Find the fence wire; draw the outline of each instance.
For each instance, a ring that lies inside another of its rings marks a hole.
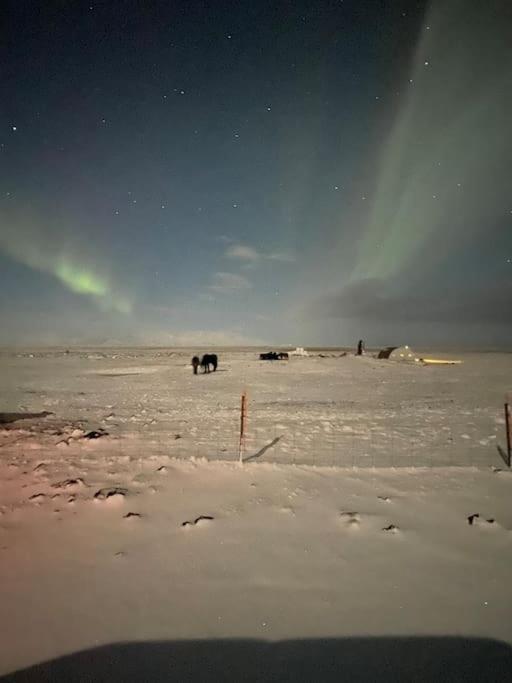
[[[447,414],[425,424],[418,415],[409,419],[403,415],[394,416],[373,414],[371,420],[362,416],[350,420],[331,416],[318,416],[307,419],[303,415],[273,420],[266,410],[249,409],[247,429],[243,439],[242,457],[244,461],[359,468],[420,467],[499,467],[505,465],[500,450],[502,435],[495,419],[488,415],[480,415],[476,421],[465,415]],[[234,409],[232,419],[207,423],[195,434],[191,443],[183,443],[183,447],[175,450],[176,455],[203,457],[208,459],[239,460],[240,416]]]

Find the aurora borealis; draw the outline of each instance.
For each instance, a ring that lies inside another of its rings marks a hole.
[[[70,292],[91,297],[103,311],[115,311],[127,314],[132,310],[129,299],[115,292],[109,283],[109,279],[104,268],[104,274],[100,272],[100,263],[94,264],[93,258],[89,257],[89,266],[85,254],[64,244],[55,243],[53,239],[45,240],[44,233],[33,226],[28,231],[24,224],[18,224],[15,229],[6,220],[0,236],[0,249],[14,261],[36,271],[50,275]]]
[[[506,344],[512,323],[512,197],[510,191],[511,134],[508,121],[512,95],[512,11],[507,3],[452,0],[430,2],[331,0],[320,3],[153,3],[147,7],[135,2],[35,8],[25,3],[5,2],[5,38],[0,49],[4,72],[0,118],[0,278],[3,293],[1,344],[117,343],[168,344],[184,342],[238,343],[349,344],[363,336],[374,343],[473,343],[483,346]]]
[[[512,101],[512,62],[510,51],[512,12],[501,2],[501,13],[480,4],[457,1],[433,4],[426,13],[411,66],[407,93],[395,119],[390,135],[383,145],[376,190],[368,223],[361,242],[354,277],[390,278],[412,267],[416,273],[446,259],[456,249],[494,228],[493,222],[508,211],[512,141],[508,122]]]

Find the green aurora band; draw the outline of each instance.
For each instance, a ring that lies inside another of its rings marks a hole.
[[[351,278],[352,282],[364,279],[391,280],[404,272],[420,276],[454,253],[454,249],[489,231],[508,208],[503,199],[507,197],[508,161],[512,155],[509,114],[512,103],[511,7],[496,0],[483,3],[441,0],[434,4],[426,16],[411,71],[407,94],[381,155],[375,196],[364,233],[359,244],[358,256]]]
[[[72,291],[76,293],[94,295],[94,296],[105,297],[108,293],[108,287],[106,283],[92,273],[87,271],[73,268],[69,263],[61,262],[57,267],[55,271],[55,276],[59,279]]]
[[[78,263],[79,259],[75,256],[66,254],[56,248],[53,243],[58,240],[44,239],[43,232],[24,222],[22,226],[13,221],[4,218],[1,222],[0,239],[0,250],[13,260],[40,272],[52,275],[70,291],[76,294],[87,296],[92,298],[103,311],[114,311],[125,314],[131,313],[132,307],[131,302],[127,297],[120,294],[112,285],[110,279],[105,275],[98,274],[94,268]]]

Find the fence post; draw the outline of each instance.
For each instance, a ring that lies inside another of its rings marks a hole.
[[[510,412],[510,407],[508,402],[504,403],[505,415],[505,424],[507,444],[507,454],[508,466],[511,467],[512,451],[511,423]]]
[[[245,389],[241,397],[240,429],[239,444],[239,463],[241,464],[243,461],[243,457],[245,437],[247,414],[247,395]]]

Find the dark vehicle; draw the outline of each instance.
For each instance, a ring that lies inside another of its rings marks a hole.
[[[277,360],[288,360],[289,358],[289,354],[285,352],[279,352],[281,353],[273,352],[268,352],[264,353],[261,353],[259,357],[260,360],[268,360],[272,361]]]

